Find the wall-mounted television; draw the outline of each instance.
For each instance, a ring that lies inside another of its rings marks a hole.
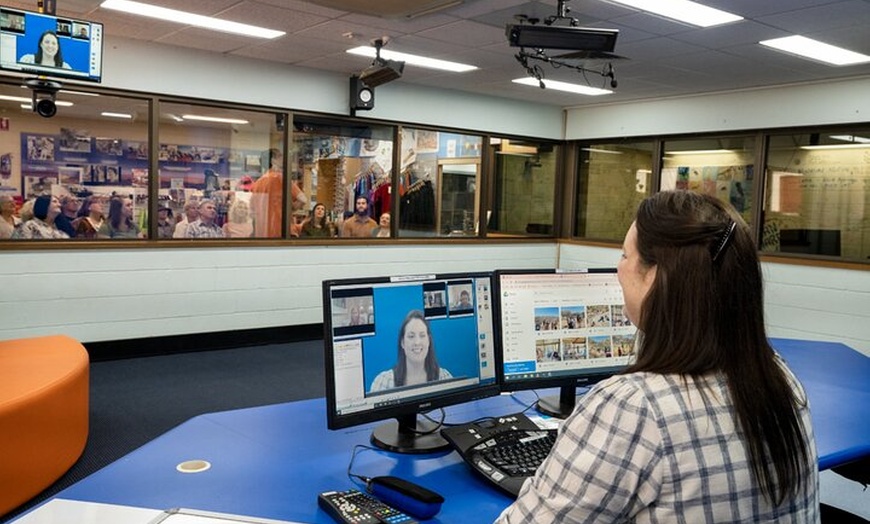
[[[103,57],[103,25],[99,23],[0,6],[0,70],[60,78],[101,82]]]

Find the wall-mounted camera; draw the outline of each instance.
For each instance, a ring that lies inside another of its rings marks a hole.
[[[51,118],[57,113],[57,109],[55,101],[57,92],[62,88],[62,84],[55,81],[40,79],[30,79],[25,81],[25,86],[29,88],[32,92],[32,110],[44,118]]]

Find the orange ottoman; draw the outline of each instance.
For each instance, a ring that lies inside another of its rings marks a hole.
[[[31,499],[53,483],[73,465],[83,452],[88,433],[89,383],[89,359],[86,350],[78,341],[66,336],[47,336],[4,341],[0,341],[0,516]]]

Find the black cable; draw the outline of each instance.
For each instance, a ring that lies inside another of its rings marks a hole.
[[[353,447],[351,458],[347,468],[347,475],[353,484],[360,485],[359,480],[363,483],[363,488],[365,488],[371,480],[372,478],[352,473],[351,469],[356,456],[359,450],[370,450],[377,451],[377,448],[365,445],[358,444]]]
[[[545,87],[543,82],[544,76],[543,71],[538,64],[530,64],[529,60],[537,60],[550,64],[555,70],[564,67],[572,69],[580,73],[588,86],[592,87],[592,83],[585,74],[589,73],[593,73],[602,77],[606,83],[609,77],[611,87],[615,89],[616,83],[615,75],[612,64],[608,63],[603,70],[598,70],[592,69],[547,56],[542,49],[538,49],[536,53],[530,53],[523,48],[514,56],[520,64],[526,71],[528,75],[538,80],[542,88]]]
[[[446,413],[443,408],[439,408],[441,415],[441,420],[436,420],[430,417],[429,414],[431,412],[421,413],[420,416],[437,425],[430,430],[426,431],[418,431],[415,429],[411,429],[411,432],[417,435],[427,435],[432,434],[440,430],[445,424]]]

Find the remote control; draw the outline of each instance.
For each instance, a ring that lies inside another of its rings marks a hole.
[[[332,491],[324,492],[318,495],[318,505],[337,521],[342,524],[419,524],[411,517],[388,505],[368,494],[355,489],[343,491]]]

